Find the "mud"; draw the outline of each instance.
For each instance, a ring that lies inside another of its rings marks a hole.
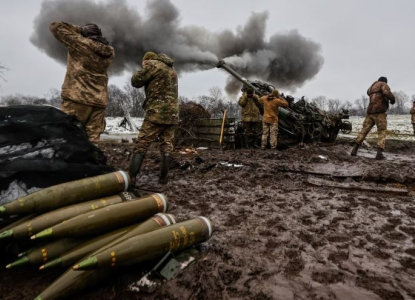
[[[134,270],[129,270],[111,281],[89,291],[76,299],[285,299],[370,299],[415,299],[415,143],[388,141],[387,161],[376,161],[374,149],[361,149],[357,158],[349,156],[351,149],[349,141],[341,141],[334,145],[310,145],[303,148],[297,147],[275,153],[256,150],[207,150],[188,155],[176,153],[170,181],[165,191],[171,203],[170,212],[182,219],[203,215],[209,217],[215,224],[215,233],[211,240],[197,248],[200,254],[195,261],[176,278],[163,284],[153,293],[134,293],[126,291]],[[2,271],[0,273],[0,293],[4,299],[32,299],[58,276],[59,272],[40,273],[34,270]],[[148,153],[137,184],[140,188],[157,190],[159,153],[154,149]],[[109,164],[126,170],[132,144],[105,144],[100,145],[109,158]],[[310,178],[372,186],[372,191],[347,190],[307,184]],[[407,189],[408,193],[404,195],[376,191],[376,187]]]

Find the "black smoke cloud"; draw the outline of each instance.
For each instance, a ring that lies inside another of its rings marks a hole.
[[[261,79],[281,88],[293,90],[314,77],[320,70],[324,62],[320,45],[302,36],[295,30],[285,33],[274,34],[267,40],[265,35],[268,13],[253,13],[245,25],[240,27],[234,32],[230,30],[214,32],[199,26],[181,26],[179,10],[168,0],[153,0],[147,2],[144,17],[129,6],[125,0],[111,0],[107,2],[95,2],[91,0],[48,0],[43,2],[41,10],[34,22],[34,31],[30,41],[49,56],[62,63],[66,63],[66,49],[56,41],[48,29],[50,23],[54,21],[64,21],[75,24],[97,23],[102,29],[104,35],[115,49],[116,57],[111,67],[111,73],[117,75],[127,71],[134,71],[138,69],[144,52],[151,51],[165,53],[174,59],[176,68],[180,73],[211,69],[215,66],[218,58],[222,58],[238,72],[247,77],[254,79]],[[229,77],[226,88],[228,93],[236,93],[241,85]]]

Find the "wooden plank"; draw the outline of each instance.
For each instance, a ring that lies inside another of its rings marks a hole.
[[[383,186],[356,183],[348,183],[336,182],[315,178],[308,178],[307,183],[314,186],[319,186],[351,190],[356,190],[372,192],[383,193],[391,193],[399,195],[408,195],[409,193],[408,189],[396,188],[392,188]]]

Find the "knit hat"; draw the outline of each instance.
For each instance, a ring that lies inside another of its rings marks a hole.
[[[387,83],[387,78],[383,76],[382,76],[377,80],[381,82]]]
[[[143,57],[143,61],[147,60],[151,60],[157,57],[157,54],[153,52],[146,52],[144,56]]]

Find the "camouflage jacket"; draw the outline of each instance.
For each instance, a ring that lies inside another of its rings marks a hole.
[[[278,123],[278,115],[279,107],[288,107],[288,102],[284,99],[280,97],[275,97],[270,95],[266,95],[260,98],[260,103],[262,103],[264,107],[264,111],[263,120],[264,123],[273,124]]]
[[[135,73],[132,77],[131,82],[132,86],[138,88],[145,87],[146,100],[143,106],[146,112],[145,119],[160,124],[177,124],[179,117],[178,94],[178,77],[176,72],[173,67],[173,60],[163,54],[159,54],[154,60],[148,60],[143,69]]]
[[[411,116],[411,121],[414,125],[415,123],[415,107],[411,108],[410,112]]]
[[[108,103],[108,91],[107,93],[108,78],[107,71],[114,57],[114,49],[110,46],[92,40],[81,35],[81,27],[62,22],[55,22],[50,25],[50,30],[53,34],[68,50],[67,70],[62,89],[61,97],[65,100],[70,100],[87,105],[105,108]]]
[[[367,90],[367,94],[371,100],[367,109],[367,114],[371,114],[384,113],[388,110],[389,106],[389,99],[393,105],[395,101],[395,97],[391,91],[387,83],[377,81]]]
[[[260,112],[259,108],[260,104],[259,102],[259,98],[257,95],[253,95],[253,97],[249,97],[245,92],[240,98],[238,102],[239,106],[243,107],[241,113],[242,117],[242,121],[245,122],[258,122],[260,119]]]

